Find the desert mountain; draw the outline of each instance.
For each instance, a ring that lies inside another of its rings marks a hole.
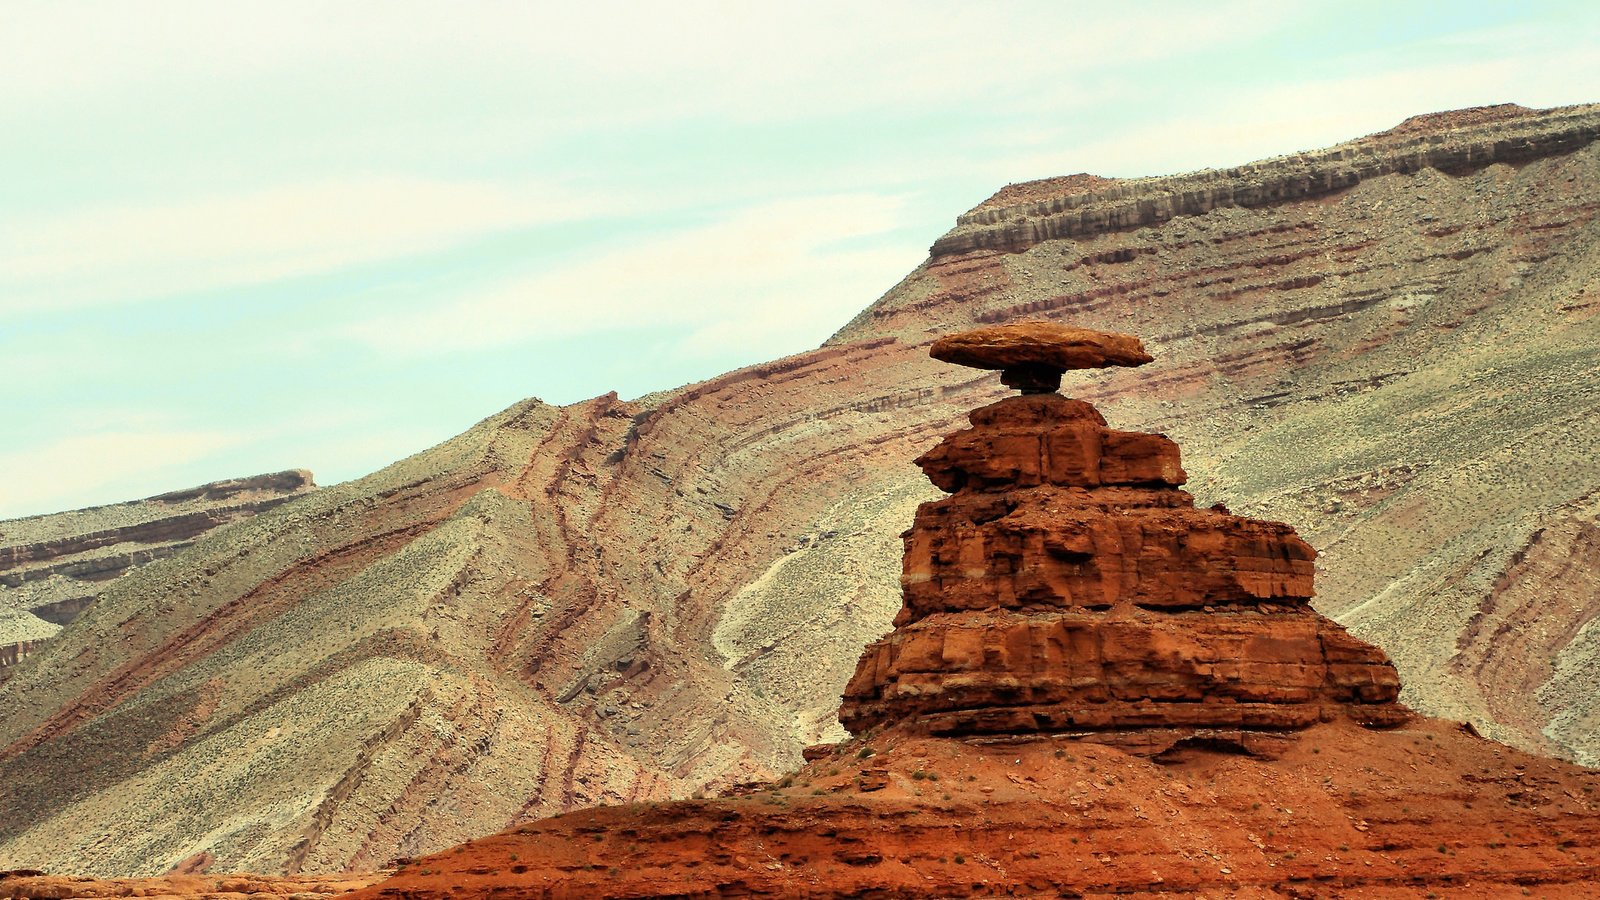
[[[1075,177],[1009,187],[964,216],[919,268],[817,350],[634,402],[607,396],[560,409],[527,400],[434,449],[209,534],[181,553],[113,582],[86,612],[0,687],[0,780],[11,815],[0,820],[0,858],[14,866],[109,874],[155,873],[205,852],[220,870],[311,871],[371,868],[574,807],[682,795],[792,768],[806,744],[844,737],[835,713],[863,647],[889,630],[901,603],[899,534],[920,503],[940,495],[910,461],[1003,390],[989,377],[929,360],[926,345],[949,332],[1026,317],[1141,334],[1158,362],[1104,378],[1069,375],[1065,392],[1096,403],[1122,427],[1176,438],[1197,504],[1290,523],[1321,553],[1317,607],[1393,657],[1410,705],[1527,749],[1598,761],[1600,518],[1600,317],[1600,106],[1537,111],[1508,106],[1425,117],[1349,144],[1220,171],[1128,181]]]
[[[204,534],[224,524],[258,514],[315,488],[310,471],[293,470],[216,482],[133,501],[52,514],[0,521],[0,682],[23,656],[35,651],[87,608],[109,583],[151,561],[177,554]]]

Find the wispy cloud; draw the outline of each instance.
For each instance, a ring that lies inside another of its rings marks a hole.
[[[704,0],[657,4],[600,0],[578,4],[479,1],[464,7],[421,2],[171,1],[158,7],[111,3],[93,8],[20,0],[8,5],[8,18],[30,26],[0,30],[0,107],[35,108],[108,95],[156,97],[175,86],[199,94],[232,86],[248,86],[252,95],[316,84],[331,98],[348,91],[413,90],[421,76],[438,91],[455,96],[457,87],[492,82],[513,109],[535,96],[549,115],[540,128],[571,129],[606,123],[716,116],[766,122],[910,105],[940,107],[962,97],[1000,105],[1035,102],[1043,95],[1077,94],[1088,101],[1093,85],[1062,76],[1197,54],[1247,41],[1302,14],[1260,0],[1218,0],[1212,3],[1148,2],[1138,15],[1109,15],[1092,3],[1020,2],[997,6],[935,0],[891,0],[868,4],[831,0],[800,4],[757,4]]]
[[[537,184],[446,181],[401,177],[364,178],[294,184],[157,205],[89,208],[47,216],[12,217],[0,225],[0,314],[149,298],[262,283],[442,249],[505,229],[592,216],[607,212],[604,199]]]
[[[739,210],[710,223],[637,240],[564,266],[494,284],[412,313],[397,313],[350,326],[348,334],[378,351],[394,354],[421,355],[630,328],[675,327],[691,333],[683,349],[699,353],[722,341],[739,341],[748,350],[753,340],[813,331],[819,340],[914,266],[926,250],[919,241],[904,238],[886,243],[874,239],[903,226],[901,198],[870,193],[784,200]]]
[[[1202,110],[1089,138],[1046,128],[1023,133],[1023,151],[997,155],[988,163],[999,183],[1081,171],[1124,177],[1169,174],[1206,167],[1234,165],[1268,156],[1323,146],[1392,127],[1414,114],[1502,102],[1547,106],[1595,101],[1592,85],[1600,84],[1600,54],[1517,39],[1526,29],[1513,26],[1452,36],[1447,43],[1473,48],[1472,61],[1420,61],[1396,54],[1388,58],[1360,57],[1369,65],[1347,74],[1308,77],[1253,87],[1221,97]]]

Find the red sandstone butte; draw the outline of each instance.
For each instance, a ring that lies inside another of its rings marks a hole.
[[[833,748],[812,748],[803,769],[775,784],[736,790],[719,799],[602,807],[542,820],[421,859],[355,896],[363,898],[712,898],[735,897],[1413,898],[1444,890],[1450,898],[1593,897],[1600,883],[1600,774],[1486,741],[1466,726],[1415,716],[1395,702],[1399,684],[1387,657],[1310,609],[1314,554],[1289,526],[1195,508],[1184,492],[1176,446],[1161,436],[1115,432],[1088,403],[1043,394],[1003,400],[972,413],[972,428],[950,435],[918,462],[952,496],[923,504],[905,537],[904,606],[893,632],[869,647],[846,691],[840,718],[857,737]]]
[[[1158,753],[1186,740],[1226,741],[1251,752],[1270,752],[1287,732],[1341,717],[1372,725],[1399,725],[1409,714],[1397,704],[1399,680],[1386,656],[1311,609],[1314,550],[1285,525],[1199,509],[1179,486],[1185,479],[1176,445],[1161,435],[1112,431],[1092,405],[1051,393],[1005,399],[971,413],[972,428],[951,434],[917,461],[933,482],[954,495],[922,505],[905,539],[904,604],[893,633],[868,647],[846,691],[840,720],[855,733],[893,722],[948,735],[1076,732]]]

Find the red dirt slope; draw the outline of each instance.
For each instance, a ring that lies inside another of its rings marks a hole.
[[[353,898],[871,897],[1015,897],[1418,898],[1433,890],[1451,898],[1515,898],[1527,887],[1543,898],[1592,898],[1600,888],[1600,775],[1476,738],[1451,723],[1423,720],[1403,729],[1378,733],[1345,723],[1315,727],[1277,761],[1204,751],[1165,760],[1144,759],[1110,747],[1045,737],[985,744],[915,737],[896,730],[841,746],[833,755],[811,762],[783,786],[729,799],[591,809],[535,823],[417,861]]]

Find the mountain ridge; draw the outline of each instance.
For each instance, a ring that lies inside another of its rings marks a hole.
[[[309,470],[286,471],[224,480],[135,500],[0,521],[0,680],[25,656],[36,651],[91,604],[108,583],[153,560],[177,554],[200,536],[228,523],[266,511],[316,487]]]

